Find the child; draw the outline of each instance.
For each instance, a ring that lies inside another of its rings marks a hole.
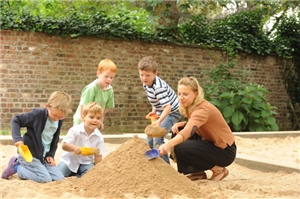
[[[57,92],[52,93],[46,104],[46,108],[40,109],[34,109],[30,112],[21,114],[16,116],[12,119],[12,136],[16,147],[22,144],[27,145],[33,157],[32,162],[26,162],[24,158],[18,153],[18,158],[14,157],[11,158],[6,168],[2,174],[2,179],[8,179],[12,174],[18,173],[19,178],[32,180],[38,182],[47,182],[64,179],[63,175],[57,167],[54,158],[59,138],[61,128],[63,121],[67,113],[72,112],[72,99],[66,92],[55,91]],[[21,127],[26,127],[27,131],[22,138],[20,131]]]
[[[177,96],[173,89],[163,80],[157,76],[158,73],[157,68],[157,64],[155,60],[150,55],[141,59],[138,64],[139,75],[142,82],[147,95],[149,101],[152,106],[152,111],[146,115],[149,115],[154,113],[161,117],[152,125],[161,127],[166,129],[169,133],[173,125],[181,119],[181,115],[179,112],[179,104]],[[152,148],[157,148],[164,143],[164,139],[165,135],[160,138],[151,138],[147,137],[147,144]],[[168,163],[170,163],[167,153],[163,156],[160,156]]]
[[[66,151],[60,158],[61,162],[59,163],[58,167],[65,177],[75,175],[78,177],[82,176],[95,165],[102,160],[102,155],[105,151],[104,140],[103,136],[97,128],[101,122],[103,111],[101,107],[95,102],[91,102],[84,105],[82,109],[82,120],[83,122],[78,125],[73,126],[68,132],[66,136],[62,141],[62,148]],[[85,156],[81,155],[81,147],[96,148],[100,150],[99,154]]]
[[[114,94],[112,86],[110,85],[112,82],[117,72],[117,68],[115,64],[110,60],[109,59],[105,59],[100,62],[98,66],[97,75],[98,79],[94,80],[93,82],[83,88],[82,92],[80,102],[78,107],[74,116],[74,125],[79,124],[81,123],[82,113],[82,107],[83,105],[93,101],[97,102],[102,108],[104,111],[99,125],[99,129],[102,130],[104,129],[104,124],[103,124],[105,113],[107,112],[108,108],[114,108]]]

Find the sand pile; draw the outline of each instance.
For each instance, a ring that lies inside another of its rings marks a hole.
[[[143,155],[145,151],[150,149],[145,140],[135,137],[123,143],[116,151],[111,153],[100,163],[93,168],[77,181],[77,186],[84,190],[83,197],[123,198],[135,198],[140,197],[151,198],[201,198],[200,190],[198,186],[183,175],[178,173],[174,168],[159,158],[152,160],[145,159]]]
[[[107,153],[104,157],[103,162],[97,165],[82,178],[72,177],[65,178],[64,180],[47,183],[39,183],[29,180],[22,180],[15,174],[8,180],[0,179],[0,198],[6,199],[18,199],[22,198],[41,199],[63,199],[67,198],[86,199],[121,199],[126,197],[126,199],[161,199],[163,198],[172,199],[176,198],[181,199],[192,198],[197,199],[202,198],[207,199],[226,198],[236,199],[247,198],[265,198],[300,199],[300,172],[289,173],[279,170],[274,172],[262,171],[248,168],[234,163],[227,168],[230,172],[228,177],[220,182],[216,182],[208,180],[190,181],[186,181],[186,177],[177,173],[175,163],[171,161],[172,167],[167,164],[160,159],[156,159],[153,161],[147,161],[141,157],[145,150],[149,149],[144,140],[134,138],[123,144],[119,144],[105,143]],[[270,163],[281,163],[289,166],[294,165],[300,169],[300,144],[300,137],[274,138],[261,138],[257,139],[236,137],[238,149],[238,154],[262,159]],[[0,167],[2,172],[5,168],[10,158],[16,154],[16,147],[12,145],[6,145],[0,144]],[[63,152],[60,142],[56,155],[56,162],[59,163],[59,157]],[[207,171],[208,177],[211,177],[211,172]],[[173,192],[178,196],[172,195]],[[200,195],[197,191],[201,191]]]

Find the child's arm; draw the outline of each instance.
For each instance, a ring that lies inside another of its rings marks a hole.
[[[102,155],[94,155],[94,165],[95,165],[100,162],[102,161]]]
[[[103,112],[100,123],[99,128],[101,130],[105,129],[104,128],[104,119],[105,115],[108,111],[108,109],[105,109]]]
[[[62,145],[62,149],[69,152],[74,152],[76,154],[81,154],[81,152],[80,147],[69,143],[63,142]]]
[[[22,135],[21,134],[21,128],[24,127],[31,129],[33,129],[38,130],[36,129],[34,123],[35,125],[36,118],[40,118],[43,117],[44,112],[43,110],[45,109],[34,109],[29,112],[20,114],[21,115],[14,116],[12,120],[12,127],[11,127],[13,142],[14,142],[16,147],[17,147],[21,144],[24,144]],[[28,130],[27,128],[26,130]]]
[[[156,114],[156,110],[154,106],[152,106],[152,111],[150,112]]]
[[[83,106],[81,105],[79,105],[79,110],[81,121],[83,117]]]
[[[160,126],[161,122],[170,114],[171,110],[171,105],[169,104],[165,106],[163,111],[162,114],[161,114],[159,119],[154,123],[156,127],[157,126]]]
[[[41,110],[37,109],[35,109],[31,111],[30,112],[21,114],[14,117],[13,116],[12,123],[12,127],[11,132],[12,130],[12,135],[14,143],[16,143],[23,140],[21,133],[21,128],[24,127],[33,129],[34,128],[33,124],[36,117],[42,117],[40,113],[41,113]]]
[[[149,116],[153,114],[156,114],[156,111],[154,107],[152,105],[152,111],[150,112],[146,115],[146,120],[147,118],[147,116]]]

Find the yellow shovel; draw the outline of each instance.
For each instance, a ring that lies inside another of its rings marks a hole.
[[[20,144],[18,148],[18,152],[19,152],[26,162],[32,162],[33,158],[31,153],[27,145],[21,144]]]
[[[100,152],[101,151],[97,148],[82,147],[79,149],[81,150],[81,154],[84,156],[93,155],[98,155]]]

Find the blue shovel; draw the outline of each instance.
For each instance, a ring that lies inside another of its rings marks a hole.
[[[149,160],[155,159],[157,156],[158,158],[160,153],[159,150],[155,149],[149,149],[151,150],[147,150],[144,155],[145,158]]]

